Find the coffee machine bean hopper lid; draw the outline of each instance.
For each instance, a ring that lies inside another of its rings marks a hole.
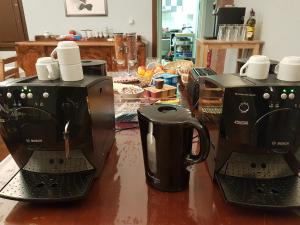
[[[145,106],[139,109],[138,110],[139,113],[150,120],[151,121],[155,123],[161,123],[176,124],[183,123],[191,119],[191,114],[190,110],[187,109],[179,106],[171,105],[151,105],[149,106]]]

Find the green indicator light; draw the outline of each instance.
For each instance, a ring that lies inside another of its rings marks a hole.
[[[283,92],[286,93],[287,92],[286,89],[283,89]]]
[[[25,90],[27,90],[27,87],[24,87]]]
[[[291,93],[294,93],[294,89],[291,89]]]

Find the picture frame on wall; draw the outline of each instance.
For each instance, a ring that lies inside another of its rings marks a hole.
[[[66,16],[70,17],[73,16],[106,16],[108,15],[107,8],[107,0],[65,0],[65,6]]]

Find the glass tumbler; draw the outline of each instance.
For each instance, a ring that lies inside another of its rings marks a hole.
[[[247,29],[246,25],[241,25],[240,32],[240,38],[239,36],[240,41],[242,41],[246,40],[246,37]]]
[[[232,41],[233,39],[233,26],[231,25],[227,25],[226,27],[226,31],[225,40],[228,41]]]
[[[220,25],[219,28],[218,33],[217,40],[224,41],[225,39],[226,29],[226,25]]]
[[[123,33],[114,33],[115,45],[115,51],[116,63],[119,65],[125,65],[126,51],[124,42],[124,38]]]
[[[127,33],[126,36],[126,46],[127,58],[128,74],[131,74],[130,69],[135,67],[135,66],[137,62],[137,40],[136,33]]]
[[[234,26],[233,24],[232,37],[232,41],[239,41],[240,39],[240,25],[236,24]]]

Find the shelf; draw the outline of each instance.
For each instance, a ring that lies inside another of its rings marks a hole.
[[[186,46],[192,45],[195,44],[191,41],[176,41],[176,45],[179,46],[177,45]]]
[[[175,51],[174,52],[173,55],[174,59],[191,59],[193,58],[194,40],[194,34],[192,33],[175,33],[175,35],[172,43],[171,44],[171,50]]]
[[[174,56],[174,58],[180,59],[193,58],[192,56]]]
[[[194,36],[194,34],[192,33],[175,33],[175,37],[189,37],[193,38]]]
[[[175,54],[174,52],[174,57],[192,57],[192,52],[178,53],[177,51]]]

